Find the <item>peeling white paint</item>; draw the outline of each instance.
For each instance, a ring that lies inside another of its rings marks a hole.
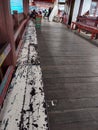
[[[26,26],[26,31],[25,35],[23,39],[24,40],[24,44],[18,59],[16,67],[16,72],[12,80],[10,89],[5,101],[6,103],[6,107],[3,108],[5,109],[2,109],[1,113],[3,113],[2,121],[0,130],[48,130],[47,114],[46,109],[46,105],[44,97],[43,85],[42,78],[42,74],[40,66],[40,63],[37,50],[37,40],[35,27],[32,21],[29,21],[27,28]]]

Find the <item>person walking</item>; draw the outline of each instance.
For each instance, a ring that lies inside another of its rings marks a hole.
[[[49,17],[51,13],[52,9],[52,7],[49,7],[48,12],[48,16],[47,14],[48,20],[49,22]]]

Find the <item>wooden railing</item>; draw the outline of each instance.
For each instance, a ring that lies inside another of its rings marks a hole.
[[[83,30],[87,32],[91,33],[91,39],[97,38],[98,36],[98,18],[96,17],[91,17],[87,16],[89,17],[81,16],[79,17],[78,17],[76,22],[72,22],[71,27],[72,31],[74,29],[78,29],[79,34],[81,29],[82,30]]]
[[[29,19],[26,19],[23,21],[22,22],[17,30],[14,35],[14,39],[16,52],[16,58],[18,55],[19,51],[22,44],[22,38],[25,27],[28,20]]]

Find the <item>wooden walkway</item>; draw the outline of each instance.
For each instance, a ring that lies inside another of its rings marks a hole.
[[[42,28],[37,30],[38,39],[39,47],[39,52],[42,70],[43,76],[44,87],[45,91],[47,106],[49,118],[49,122],[50,130],[98,130],[98,47],[95,46],[83,39],[71,32],[65,29],[64,25],[57,23],[44,22],[42,25]]]

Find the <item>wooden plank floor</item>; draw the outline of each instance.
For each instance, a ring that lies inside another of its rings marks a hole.
[[[95,46],[83,39],[71,32],[65,29],[64,25],[57,23],[45,22],[42,24],[42,28],[37,30],[38,41],[39,45],[39,52],[41,63],[42,70],[43,74],[44,87],[45,91],[47,106],[49,118],[49,122],[50,130],[98,130],[98,47]]]

